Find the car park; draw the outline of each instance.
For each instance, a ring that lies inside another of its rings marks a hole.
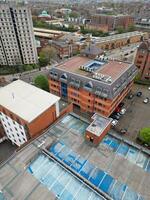
[[[143,101],[143,103],[147,104],[149,102],[149,98],[147,96]]]
[[[142,92],[138,91],[140,92],[137,92],[136,96],[139,97],[143,96],[142,95]]]

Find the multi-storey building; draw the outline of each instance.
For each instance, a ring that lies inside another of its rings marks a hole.
[[[134,43],[137,43],[145,40],[148,39],[148,33],[146,32],[132,31],[134,32],[129,32],[115,35],[104,37],[102,37],[94,38],[94,42],[96,46],[100,47],[100,48],[108,50],[117,48]]]
[[[2,124],[6,136],[14,143],[19,146],[26,142],[29,139],[38,135],[51,124],[55,121],[60,114],[59,107],[59,100],[60,98],[54,95],[40,89],[34,86],[24,82],[20,80],[17,80],[8,85],[4,87],[0,88],[0,124]]]
[[[139,68],[139,72],[142,80],[150,80],[150,41],[148,40],[144,42],[138,47],[136,56],[135,61],[135,65]]]
[[[52,42],[52,46],[56,49],[57,55],[61,58],[70,57],[77,53],[79,50],[79,45],[72,41],[68,42],[60,40],[56,41],[58,40],[53,40]]]
[[[137,68],[132,64],[126,62],[122,62],[113,60],[109,61],[105,58],[97,59],[91,59],[87,57],[76,56],[54,67],[50,70],[49,79],[49,86],[51,92],[60,96],[66,99],[71,102],[79,108],[84,112],[88,112],[92,113],[96,112],[101,114],[105,116],[109,116],[116,109],[119,104],[129,92],[132,88],[133,80],[137,72]]]
[[[130,26],[133,25],[134,22],[132,17],[128,15],[110,15],[100,14],[96,14],[91,17],[91,25],[96,25],[94,26],[100,25],[101,28],[105,27],[105,31],[106,31],[106,27],[107,27],[107,31],[112,31],[116,29],[118,27],[124,27],[122,28],[126,29]]]
[[[37,63],[38,60],[36,47],[33,29],[32,18],[30,10],[27,6],[21,5],[23,6],[12,4],[0,4],[0,66],[10,66],[22,64],[33,64]]]

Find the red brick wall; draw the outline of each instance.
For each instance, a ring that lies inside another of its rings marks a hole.
[[[116,108],[119,104],[125,97],[130,91],[132,87],[133,83],[133,81],[130,83],[129,83],[127,87],[116,97],[113,100],[109,99],[104,99],[97,97],[92,93],[82,88],[79,88],[79,90],[73,88],[69,86],[68,87],[68,101],[73,103],[76,105],[80,106],[81,110],[84,112],[89,112],[91,113],[96,112],[101,114],[104,116],[108,117]],[[60,83],[59,81],[55,81],[51,79],[49,79],[49,82],[50,92],[54,94],[61,95],[60,90]],[[55,84],[55,88],[54,86]]]
[[[93,139],[93,144],[97,145],[98,144],[99,144],[102,139],[103,139],[110,129],[111,128],[111,124],[109,124],[105,129],[101,135],[99,136],[97,136],[92,133],[88,131],[86,131],[85,135],[85,139],[89,141],[90,141],[90,137],[94,138]]]
[[[56,113],[55,109],[56,111],[55,105],[54,105],[48,109],[38,117],[30,123],[28,125],[29,132],[31,136],[32,137],[39,134],[50,125],[56,120]]]
[[[73,112],[73,104],[72,103],[70,104],[64,109],[60,112],[60,117],[68,113]]]
[[[20,117],[6,109],[1,106],[0,107],[0,111],[5,112],[5,114],[11,118],[12,119],[16,121],[20,124],[27,127],[28,130],[27,130],[30,136],[32,137],[36,135],[40,134],[41,131],[45,129],[56,120],[55,105],[54,105],[48,109],[38,117],[31,122],[30,123],[20,118]]]
[[[150,54],[149,52],[145,50],[139,49],[137,52],[135,60],[135,65],[139,68],[140,76],[141,74],[141,79],[145,80],[143,79],[147,78],[150,79]]]

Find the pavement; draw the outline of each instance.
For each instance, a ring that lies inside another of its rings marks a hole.
[[[80,134],[77,129],[68,128],[68,124],[63,124],[61,119],[53,125],[47,130],[47,132],[38,138],[18,152],[14,157],[9,160],[3,165],[0,166],[0,183],[3,194],[7,197],[8,200],[35,200],[33,199],[48,200],[46,199],[55,200],[54,194],[45,187],[27,171],[27,169],[31,162],[41,153],[41,149],[45,148],[49,148],[52,143],[58,140],[62,141],[67,145],[75,152],[87,159],[96,166],[103,170],[107,171],[111,175],[118,180],[126,184],[139,193],[143,196],[145,200],[149,200],[150,194],[149,186],[150,184],[150,174],[143,169],[137,165],[131,162],[124,157],[117,154],[107,147],[101,143],[98,147],[94,147],[85,141],[84,135]]]

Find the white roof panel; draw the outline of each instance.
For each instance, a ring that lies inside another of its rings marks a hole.
[[[28,122],[30,122],[33,120],[58,101],[59,101],[60,97],[57,97],[57,96],[45,91],[38,88],[34,86],[20,80],[17,80],[8,85],[4,87],[0,88],[0,105],[1,105]]]

